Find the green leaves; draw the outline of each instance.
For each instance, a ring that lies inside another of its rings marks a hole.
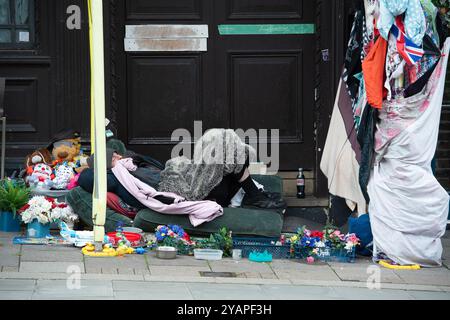
[[[25,205],[28,201],[30,197],[30,190],[25,185],[24,180],[2,180],[0,183],[0,210],[2,211],[11,212],[15,215],[17,211]]]
[[[227,230],[226,228],[221,228],[218,233],[211,234],[209,238],[203,239],[196,239],[195,248],[202,249],[216,249],[224,251],[224,257],[231,257],[232,253],[233,244],[232,237],[232,232]]]

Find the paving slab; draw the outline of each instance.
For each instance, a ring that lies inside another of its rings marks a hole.
[[[217,278],[209,277],[190,276],[180,275],[144,275],[144,277],[145,281],[152,282],[165,282],[163,283],[169,282],[190,283],[216,283]]]
[[[446,268],[423,268],[419,270],[394,270],[395,273],[408,284],[434,285],[439,286],[450,286],[450,271]]]
[[[11,242],[14,237],[23,235],[22,232],[0,232],[0,242]]]
[[[416,291],[408,291],[409,295],[414,299],[419,300],[450,300],[450,292],[436,292]]]
[[[20,261],[23,262],[31,261],[34,262],[83,262],[83,254],[79,251],[46,251],[38,250],[34,251],[27,249],[28,250],[23,250],[20,257]]]
[[[334,291],[336,294],[336,298],[340,299],[351,300],[409,300],[413,299],[411,295],[405,290],[395,290],[383,289],[379,290],[375,289],[371,290],[366,288],[353,288],[339,287],[335,287]]]
[[[33,293],[33,291],[0,291],[0,300],[31,300]]]
[[[19,265],[13,267],[11,266],[0,266],[0,271],[3,272],[19,272]]]
[[[198,260],[193,257],[190,256],[178,255],[176,259],[159,259],[156,257],[156,253],[152,252],[149,253],[145,255],[149,266],[187,266],[204,267],[208,267],[208,262],[204,260]]]
[[[230,272],[247,273],[245,272],[252,273],[263,273],[268,274],[273,273],[272,269],[270,264],[253,262],[246,260],[235,261],[230,259],[225,259],[217,261],[208,261],[212,271],[217,272]]]
[[[346,281],[355,281],[366,282],[370,279],[375,279],[374,276],[376,276],[376,279],[383,283],[405,283],[405,281],[401,278],[392,270],[380,267],[374,264],[361,264],[339,263],[334,263],[329,265],[335,272],[341,280]]]
[[[80,281],[80,287],[72,289],[68,285],[68,281],[60,280],[38,280],[35,291],[32,298],[35,299],[74,299],[96,297],[113,297],[114,295],[111,281],[98,280]]]
[[[305,286],[281,285],[262,285],[261,288],[264,294],[274,299],[281,300],[331,300],[336,299],[336,293],[333,288],[329,287]]]
[[[84,264],[81,262],[22,262],[20,265],[19,272],[28,273],[66,273],[76,267],[81,273],[85,272]]]
[[[147,282],[125,281],[113,281],[113,287],[115,299],[124,300],[192,300],[193,298],[187,286],[183,283],[172,283],[168,284],[163,282]]]
[[[127,255],[123,257],[106,257],[102,258],[94,257],[84,257],[85,265],[86,269],[86,273],[92,273],[115,274],[142,274],[148,271],[147,263],[145,257],[141,255]]]
[[[200,272],[202,271],[206,271],[208,272],[212,270],[208,267],[204,267],[174,266],[151,266],[149,267],[150,271],[150,275],[155,276],[163,275],[168,276],[184,276],[201,277]]]
[[[186,284],[192,295],[195,300],[264,300],[270,299],[271,298],[266,296],[259,285],[226,284],[209,284],[207,285],[194,283]]]
[[[22,252],[33,252],[40,251],[61,252],[70,252],[77,253],[75,252],[81,253],[81,248],[74,247],[73,245],[22,245]],[[14,245],[18,247],[20,246],[16,245]]]
[[[279,279],[285,279],[308,280],[334,281],[340,281],[340,279],[331,267],[327,265],[316,265],[298,264],[297,269],[280,269],[276,267],[273,267],[275,273]]]
[[[36,281],[35,280],[15,279],[0,279],[0,291],[33,291],[35,287],[36,283]]]
[[[0,246],[0,270],[2,266],[3,267],[17,267],[19,266],[20,258],[20,250],[21,250],[20,246],[14,246],[9,244],[5,244]]]

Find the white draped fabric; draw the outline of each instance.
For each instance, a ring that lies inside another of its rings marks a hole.
[[[377,126],[375,145],[377,159],[369,182],[368,191],[371,200],[369,207],[374,243],[378,251],[382,252],[395,262],[401,264],[418,264],[425,267],[441,266],[442,246],[440,238],[444,235],[449,211],[449,196],[432,174],[431,163],[436,150],[445,80],[450,44],[450,37],[444,45],[441,59],[424,90],[412,97],[386,101],[380,111],[380,120]]]

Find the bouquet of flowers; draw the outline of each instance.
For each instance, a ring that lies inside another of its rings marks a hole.
[[[291,254],[294,255],[296,251],[301,251],[301,256],[306,257],[308,263],[314,262],[314,257],[321,257],[325,251],[329,253],[332,250],[343,251],[347,253],[353,253],[355,248],[359,244],[359,240],[355,234],[342,234],[337,228],[330,226],[326,226],[324,231],[319,231],[317,230],[311,231],[304,226],[299,228],[296,234],[289,239],[291,246]]]
[[[30,199],[26,205],[22,207],[19,211],[22,221],[27,224],[31,222],[36,219],[39,223],[46,224],[60,220],[66,222],[74,222],[79,218],[73,211],[71,207],[65,203],[59,202],[55,199],[50,197],[39,196],[35,196]]]
[[[159,245],[166,246],[171,246],[177,248],[180,253],[184,254],[188,254],[193,243],[191,240],[189,235],[185,232],[183,228],[177,225],[159,225],[155,230],[155,234],[156,240]]]

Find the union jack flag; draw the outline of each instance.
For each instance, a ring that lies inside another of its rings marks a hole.
[[[397,16],[393,25],[392,24],[391,33],[397,38],[397,48],[399,53],[404,59],[408,65],[413,65],[417,63],[421,59],[424,54],[424,51],[422,47],[417,45],[406,36],[403,22],[401,17]]]

